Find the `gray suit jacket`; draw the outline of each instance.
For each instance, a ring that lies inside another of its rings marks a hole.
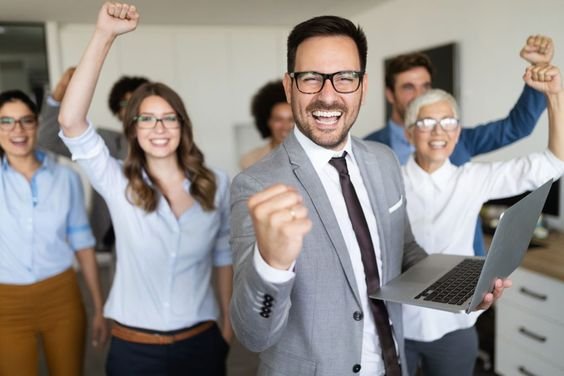
[[[235,259],[234,291],[231,306],[231,317],[237,337],[249,350],[261,352],[258,375],[294,376],[305,375],[341,376],[353,374],[353,366],[361,363],[361,356],[363,321],[358,319],[362,306],[358,291],[349,254],[332,208],[318,176],[307,156],[292,133],[279,148],[235,178],[232,187],[231,241]],[[406,211],[404,188],[399,164],[391,150],[384,145],[360,140],[352,137],[352,147],[376,217],[382,254],[382,283],[387,282],[427,255],[416,243],[411,232]],[[295,265],[295,278],[283,284],[268,283],[259,276],[253,262],[255,237],[247,206],[249,196],[276,183],[283,183],[296,187],[304,198],[314,228],[305,237],[302,251]],[[389,314],[400,350],[400,358],[404,358],[401,304],[387,303]]]
[[[41,108],[40,119],[40,126],[38,132],[38,145],[44,149],[65,157],[70,158],[71,154],[58,135],[60,127],[58,122],[59,106],[52,106],[45,100]],[[96,241],[96,248],[99,250],[106,250],[114,244],[104,244],[104,238],[107,234],[111,226],[111,220],[109,211],[104,200],[94,189],[92,192],[90,206],[90,222]],[[127,141],[122,133],[106,129],[98,129],[97,131],[103,139],[108,147],[109,151],[112,156],[121,160],[125,159],[128,149],[128,145]]]

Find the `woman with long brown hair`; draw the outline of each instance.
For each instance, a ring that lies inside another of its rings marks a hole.
[[[86,118],[101,68],[114,39],[119,35],[135,29],[140,16],[133,5],[105,3],[99,14],[95,32],[68,87],[60,112],[62,138],[89,177],[93,186],[107,202],[116,234],[117,269],[105,310],[106,317],[113,319],[112,338],[106,368],[109,375],[135,374],[166,375],[225,375],[225,359],[232,334],[228,311],[232,281],[231,253],[228,243],[229,181],[226,175],[205,166],[203,155],[194,142],[191,123],[183,102],[175,92],[164,84],[148,83],[137,89],[130,98],[123,125],[130,149],[123,166],[109,155],[106,146]],[[217,300],[212,287],[212,271],[217,275]],[[220,330],[216,323],[221,317]]]

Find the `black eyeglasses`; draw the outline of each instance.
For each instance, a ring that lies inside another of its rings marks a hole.
[[[10,117],[6,116],[0,117],[0,129],[3,131],[10,131],[14,130],[17,123],[19,123],[24,130],[30,130],[35,128],[37,124],[37,118],[32,115],[25,116],[18,119],[13,118],[15,117]]]
[[[180,127],[179,117],[175,114],[164,115],[161,119],[153,115],[146,114],[142,114],[137,116],[133,119],[137,124],[138,128],[143,129],[151,129],[155,128],[157,123],[161,122],[164,128],[169,129],[175,129]]]
[[[295,80],[298,90],[305,94],[315,94],[320,92],[323,88],[326,80],[330,80],[335,91],[342,94],[353,93],[359,89],[365,71],[341,71],[330,74],[325,74],[312,71],[307,71],[305,72],[293,72],[289,73],[290,77]]]
[[[452,117],[446,117],[441,119],[429,118],[418,119],[412,126],[416,126],[419,131],[424,132],[429,132],[434,129],[438,125],[436,124],[440,125],[443,130],[448,132],[453,131],[457,128],[459,124],[459,119]]]

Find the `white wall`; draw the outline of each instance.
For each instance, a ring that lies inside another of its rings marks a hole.
[[[479,123],[505,116],[520,94],[523,84],[522,77],[526,64],[517,55],[529,34],[545,34],[551,36],[556,44],[555,64],[564,67],[564,0],[475,0],[471,1],[451,0],[393,0],[385,3],[357,16],[354,20],[364,28],[369,42],[368,65],[370,88],[366,102],[354,130],[355,134],[362,136],[383,125],[384,102],[383,59],[404,52],[431,47],[451,42],[457,42],[459,47],[460,97],[463,125],[473,126]],[[532,136],[498,152],[487,155],[488,159],[503,159],[547,147],[547,118],[544,114]]]
[[[271,27],[199,27],[177,26],[140,26],[135,32],[119,37],[112,49],[102,72],[89,116],[97,125],[120,130],[120,125],[110,112],[107,103],[107,97],[113,83],[122,75],[143,75],[155,81],[161,81],[175,89],[184,100],[194,126],[195,138],[211,166],[218,167],[233,175],[238,171],[238,148],[235,144],[235,125],[251,123],[250,100],[255,91],[267,81],[280,78],[285,70],[285,47],[286,29]],[[93,25],[73,24],[58,25],[50,23],[48,28],[49,56],[52,85],[56,83],[62,71],[68,66],[77,64],[93,30]],[[251,146],[258,140],[252,139],[241,150]]]
[[[525,63],[517,55],[528,35],[540,33],[552,36],[556,44],[556,63],[564,66],[564,27],[562,22],[564,0],[477,0],[469,2],[458,0],[394,0],[385,2],[354,18],[365,30],[369,43],[368,70],[370,86],[367,99],[352,133],[361,137],[384,124],[383,70],[382,61],[387,57],[403,52],[430,47],[454,41],[459,45],[460,95],[463,123],[468,126],[505,116],[520,94]],[[256,89],[268,80],[280,77],[285,70],[285,40],[290,27],[205,27],[141,25],[134,33],[120,37],[111,52],[99,83],[91,114],[93,121],[105,127],[120,128],[107,108],[106,99],[112,84],[122,74],[138,74],[167,83],[179,92],[184,99],[195,127],[196,140],[203,150],[210,164],[221,168],[233,175],[237,170],[237,148],[234,131],[237,125],[250,123],[249,102]],[[64,68],[77,63],[93,29],[93,25],[48,23],[48,34],[50,71],[54,83]],[[546,146],[546,118],[545,114],[531,137],[486,158],[504,159]]]

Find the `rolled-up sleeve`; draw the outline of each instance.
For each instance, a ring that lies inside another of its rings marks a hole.
[[[229,219],[230,208],[229,183],[228,177],[224,174],[216,174],[218,190],[218,200],[216,200],[217,210],[219,211],[220,225],[218,235],[216,239],[213,256],[213,265],[217,267],[229,265],[233,264],[233,257],[229,241],[230,226]]]
[[[79,177],[75,172],[71,172],[70,181],[71,202],[66,231],[68,243],[74,251],[80,250],[86,248],[94,247],[95,241],[90,225],[87,218],[87,214],[84,201],[84,191]]]

